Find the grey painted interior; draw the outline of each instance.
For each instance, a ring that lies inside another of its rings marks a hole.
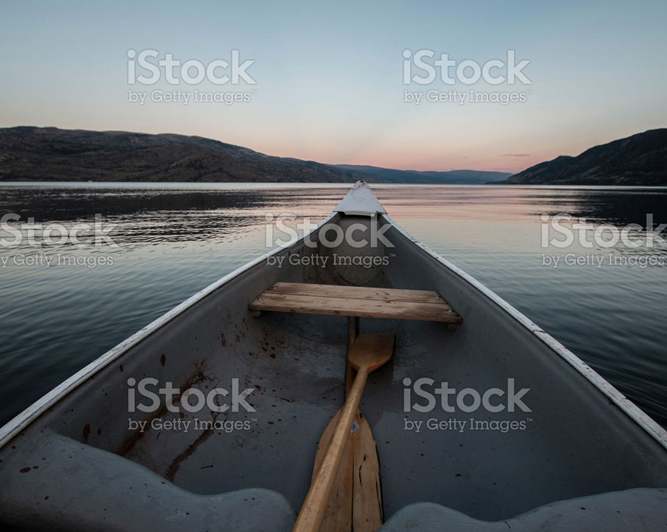
[[[394,247],[361,251],[387,258],[387,266],[373,268],[288,265],[293,256],[350,254],[350,248],[310,248],[300,241],[276,255],[286,259],[281,268],[261,263],[234,278],[155,331],[60,400],[0,450],[0,523],[30,530],[289,530],[309,487],[317,441],[331,418],[343,402],[347,328],[346,317],[272,313],[254,317],[248,312],[248,303],[276,281],[338,283],[438,291],[464,319],[455,330],[442,323],[361,318],[360,331],[394,332],[397,339],[393,360],[370,376],[360,407],[373,429],[380,457],[385,518],[405,516],[404,507],[417,503],[435,503],[411,508],[413,513],[447,517],[453,511],[484,521],[503,521],[553,502],[636,488],[667,487],[667,451],[547,345],[488,298],[392,227],[386,234]],[[524,400],[533,412],[450,414],[438,408],[424,413],[403,411],[404,378],[444,380],[457,389],[507,388],[507,378],[515,378],[516,388],[531,388]],[[163,405],[157,413],[128,412],[128,380],[150,377],[182,389],[194,387],[206,393],[216,387],[231,389],[232,379],[239,378],[241,389],[255,388],[247,399],[256,412],[169,413]],[[405,418],[420,421],[451,418],[526,422],[525,431],[404,431]],[[143,433],[129,429],[128,419],[191,422],[193,418],[248,423],[249,430],[148,430]],[[662,490],[653,490],[645,497],[647,513],[666,497]],[[338,215],[333,222],[369,224],[370,218]],[[401,530],[406,521],[390,521],[386,530]],[[420,530],[437,530],[425,520]]]

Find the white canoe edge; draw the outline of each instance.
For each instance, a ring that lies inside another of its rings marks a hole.
[[[365,216],[369,216],[373,217],[377,214],[386,214],[386,211],[365,181],[358,181],[354,185],[335,209],[334,212],[340,212],[348,215]]]
[[[487,287],[470,275],[439,255],[402,228],[388,216],[383,216],[395,229],[445,267],[465,280],[510,315],[572,366],[597,388],[642,428],[663,446],[667,450],[667,431],[626,397],[618,390],[572,352],[524,315]]]
[[[310,234],[318,230],[336,216],[337,212],[332,212],[317,225],[300,237],[294,239],[249,262],[233,271],[192,296],[134,334],[77,372],[38,400],[19,414],[0,429],[0,449],[48,409],[95,374],[125,353],[129,349],[146,338],[158,329],[228,282],[264,261],[269,257],[291,247]]]
[[[307,233],[247,263],[205,288],[137,332],[83,368],[42,397],[10,421],[0,429],[0,449],[49,408],[88,379],[161,327],[225,284],[268,258],[292,246],[309,234],[318,230],[337,214],[338,208]],[[384,218],[401,234],[445,267],[469,283],[511,316],[573,367],[666,449],[667,449],[667,432],[658,424],[589,366],[528,318],[480,282],[433,251],[402,228],[384,213]]]

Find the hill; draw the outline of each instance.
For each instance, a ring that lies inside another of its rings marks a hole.
[[[345,165],[336,165],[337,168],[348,171],[364,174],[378,181],[378,182],[416,184],[483,184],[505,180],[511,175],[510,173],[467,170],[441,171],[421,171],[389,169],[371,166]]]
[[[510,177],[502,184],[551,185],[613,185],[636,186],[667,186],[667,129],[663,128],[648,131],[591,148],[576,157],[564,156],[536,165]]]
[[[367,176],[311,161],[270,156],[245,148],[201,137],[170,134],[155,135],[126,132],[102,132],[79,130],[64,130],[56,128],[15,127],[0,129],[0,181],[39,181],[198,182],[354,182]]]
[[[395,170],[368,166],[330,165],[296,159],[270,156],[242,147],[202,137],[171,134],[146,134],[114,131],[104,132],[21,126],[10,128],[0,128],[0,181],[35,181],[166,182],[276,182],[337,183],[354,182],[361,179],[382,183],[434,184],[477,184],[503,180],[511,174],[465,170],[445,172],[426,172]]]

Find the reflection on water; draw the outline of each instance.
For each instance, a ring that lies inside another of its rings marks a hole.
[[[0,249],[0,424],[7,420],[90,361],[194,293],[265,251],[266,214],[290,213],[316,221],[328,214],[346,192],[347,186],[186,185],[142,184],[126,185],[80,185],[0,186],[0,215],[16,212],[24,223],[30,217],[43,224],[58,223],[70,229],[76,224],[93,223],[97,212],[105,224],[116,224],[110,234],[117,247],[79,247],[68,243],[35,248],[24,241],[20,246]],[[667,425],[667,355],[663,338],[667,288],[665,247],[629,249],[623,246],[587,248],[577,243],[566,248],[542,247],[542,215],[565,213],[598,225],[608,223],[621,227],[633,223],[645,226],[647,213],[652,213],[656,224],[667,222],[667,189],[635,190],[437,186],[376,186],[374,190],[394,220],[445,257],[478,278],[584,359],[663,425]],[[663,259],[654,266],[599,264],[598,259],[628,255]],[[80,257],[82,262],[56,266],[58,257]],[[567,264],[575,256],[582,264]]]
[[[117,224],[117,228],[112,232],[113,240],[125,248],[154,244],[205,240],[211,243],[219,243],[229,239],[230,234],[245,233],[248,227],[254,227],[265,223],[265,213],[270,212],[291,212],[299,216],[320,217],[336,201],[331,199],[331,188],[323,195],[316,190],[217,189],[200,191],[179,188],[164,189],[74,188],[63,187],[43,189],[31,187],[4,188],[0,201],[0,213],[17,213],[24,222],[30,217],[44,224],[58,222],[70,227],[77,223],[93,223],[95,213],[101,214],[105,223]]]

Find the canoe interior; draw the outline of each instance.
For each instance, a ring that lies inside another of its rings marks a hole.
[[[392,226],[385,234],[394,247],[374,249],[311,248],[299,242],[275,256],[285,258],[282,268],[262,262],[236,277],[145,338],[53,406],[0,451],[0,476],[13,486],[1,491],[0,502],[7,509],[18,505],[17,500],[44,499],[41,492],[25,495],[27,479],[48,479],[50,460],[66,460],[65,454],[39,463],[40,468],[21,475],[19,470],[41,459],[40,443],[47,434],[71,438],[78,453],[94,452],[97,461],[121,460],[125,467],[144,467],[158,475],[162,482],[199,495],[221,494],[248,488],[265,488],[282,494],[297,511],[308,490],[318,439],[344,400],[347,317],[269,312],[252,317],[247,305],[275,282],[341,284],[437,291],[464,320],[456,329],[436,322],[360,318],[360,332],[391,332],[397,336],[393,360],[370,376],[361,405],[378,445],[386,519],[410,503],[433,502],[483,520],[503,520],[554,501],[638,487],[667,486],[666,450],[542,341],[458,275],[449,270]],[[515,380],[516,388],[531,388],[524,401],[533,412],[448,413],[437,407],[431,412],[403,412],[404,378],[414,381],[426,377],[458,389],[506,389],[508,377]],[[239,379],[241,389],[255,388],[247,399],[256,412],[169,412],[163,403],[156,413],[128,412],[128,379],[139,381],[148,376],[182,389],[194,387],[206,393],[216,387],[231,389],[233,379]],[[405,430],[405,420],[426,422],[430,419],[467,421],[471,419],[525,422],[526,430],[426,430]],[[335,251],[387,258],[382,265],[369,268],[290,264],[295,256],[332,256]],[[222,430],[151,430],[153,420],[182,422],[194,419],[228,422]],[[369,224],[369,218],[338,215],[332,220],[344,227],[351,223]],[[129,428],[129,419],[149,422],[144,433]],[[59,478],[64,490],[74,490],[65,478]]]

